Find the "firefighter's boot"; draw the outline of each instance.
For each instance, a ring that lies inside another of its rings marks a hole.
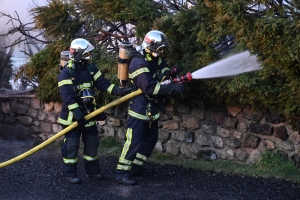
[[[98,173],[99,174],[86,174],[86,177],[90,179],[97,180],[102,180],[104,178],[102,174]]]
[[[73,176],[75,177],[66,177],[67,181],[72,184],[76,184],[81,183],[81,179],[77,176]]]
[[[130,172],[123,172],[119,170],[117,172],[116,178],[115,180],[120,184],[121,184],[128,186],[135,185],[138,183],[135,180],[130,177]]]

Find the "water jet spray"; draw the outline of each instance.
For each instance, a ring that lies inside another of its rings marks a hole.
[[[211,64],[196,71],[192,73],[192,79],[201,79],[214,78],[232,76],[238,75],[242,73],[254,71],[262,69],[261,65],[258,63],[257,58],[256,56],[250,55],[250,51],[245,51],[223,59]]]
[[[239,53],[235,55],[228,57],[211,64],[204,67],[192,73],[190,72],[182,76],[177,76],[171,80],[166,80],[160,83],[162,84],[179,83],[189,82],[195,79],[202,79],[215,78],[233,76],[238,75],[242,73],[254,71],[262,69],[261,65],[258,62],[256,56],[254,56],[250,55],[250,52],[246,51],[245,52]]]

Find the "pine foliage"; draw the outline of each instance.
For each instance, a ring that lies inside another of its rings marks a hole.
[[[287,115],[300,115],[300,109],[299,99],[300,71],[300,33],[299,24],[300,14],[299,10],[300,6],[300,1],[265,1],[241,0],[231,1],[217,0],[213,1],[209,0],[187,1],[193,4],[192,6],[186,5],[181,6],[176,12],[166,5],[175,1],[163,1],[165,2],[137,0],[76,0],[71,5],[61,0],[54,0],[47,6],[34,9],[36,28],[45,30],[46,36],[53,38],[53,43],[44,50],[33,57],[27,67],[27,75],[32,76],[38,76],[40,83],[39,93],[42,101],[57,99],[57,86],[52,85],[51,81],[55,82],[54,76],[57,72],[57,64],[59,60],[59,53],[67,48],[72,39],[79,36],[78,34],[83,27],[90,30],[89,35],[82,35],[95,44],[97,50],[93,61],[114,81],[117,74],[116,70],[117,62],[117,52],[108,48],[115,44],[128,38],[115,38],[115,41],[110,41],[96,45],[95,34],[109,26],[108,32],[112,33],[121,25],[130,26],[135,32],[135,36],[142,38],[145,33],[152,29],[158,29],[164,32],[171,42],[168,59],[170,66],[177,63],[183,67],[184,72],[193,72],[215,61],[238,52],[247,50],[256,55],[264,69],[259,71],[248,73],[232,77],[195,80],[187,84],[186,91],[180,99],[186,104],[192,105],[221,104],[240,106],[251,106],[257,109],[268,110]]]

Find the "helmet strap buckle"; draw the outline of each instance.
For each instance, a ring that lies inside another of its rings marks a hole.
[[[157,57],[158,55],[156,52],[152,51],[147,48],[145,50],[146,54],[147,53],[153,56],[153,57]]]

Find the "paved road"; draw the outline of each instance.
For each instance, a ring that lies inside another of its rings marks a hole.
[[[141,199],[146,200],[159,199],[214,199],[218,200],[223,199],[247,199],[252,200],[257,199],[286,200],[300,199],[300,184],[272,179],[255,178],[242,176],[231,176],[213,172],[190,169],[183,168],[171,165],[157,165],[149,162],[148,167],[154,167],[156,170],[156,174],[136,178],[139,184],[135,186],[125,186],[117,184],[114,180],[115,168],[117,161],[117,157],[100,156],[101,171],[105,175],[105,179],[100,181],[95,181],[87,179],[83,176],[82,160],[79,160],[79,173],[83,179],[83,184],[71,185],[65,181],[61,173],[62,165],[61,156],[59,151],[46,148],[29,157],[10,166],[0,169],[0,199],[3,200],[60,200],[109,199],[126,199],[130,200]],[[0,162],[3,162],[28,150],[28,144],[20,142],[9,142],[0,140]]]

